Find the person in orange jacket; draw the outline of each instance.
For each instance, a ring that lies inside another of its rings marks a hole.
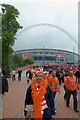
[[[59,81],[57,77],[56,76],[56,70],[52,70],[51,75],[52,76],[48,76],[50,77],[46,80],[48,80],[48,84],[50,85],[52,91],[54,92],[58,92],[59,90]]]
[[[52,94],[53,98],[53,101],[55,100],[56,92],[59,92],[59,81],[57,77],[56,76],[56,70],[52,70],[50,78],[49,76],[48,78],[47,81],[48,79],[48,84],[49,84],[52,91],[52,92],[53,96]],[[56,110],[55,106],[55,102],[53,102],[52,108],[53,109],[54,109],[53,115],[55,115]]]
[[[50,86],[47,81],[48,80],[44,79],[44,73],[42,72],[38,72],[36,76],[34,76],[36,77],[32,79],[32,83],[31,86],[32,92],[33,106],[34,115],[34,119],[47,120],[52,120],[52,116],[54,111],[54,108],[52,107],[54,103],[53,102],[53,96],[54,98],[53,93],[50,87]]]
[[[38,119],[42,119],[43,114],[43,110],[47,108],[47,104],[45,98],[46,89],[48,84],[47,85],[47,80],[45,80],[43,79],[44,73],[40,72],[38,73],[37,73],[36,77],[32,79],[31,90],[32,88],[32,93],[33,105],[34,115],[34,119],[37,118]],[[45,103],[43,107],[43,100]]]
[[[76,77],[74,75],[72,70],[70,70],[70,77],[69,75],[65,81],[65,85],[67,86],[68,92],[67,90],[67,95],[66,106],[69,107],[70,100],[71,94],[73,95],[73,99],[74,99],[73,103],[73,107],[75,112],[78,112],[77,106],[78,108],[77,101],[77,92],[76,88],[78,84],[78,79],[76,79]]]

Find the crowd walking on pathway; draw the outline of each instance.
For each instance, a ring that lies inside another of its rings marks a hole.
[[[50,120],[57,114],[56,99],[56,94],[60,94],[60,90],[59,88],[62,84],[64,92],[64,98],[63,96],[66,106],[66,107],[70,107],[70,102],[71,94],[73,97],[73,108],[75,112],[78,112],[78,99],[79,83],[80,77],[78,73],[80,72],[72,70],[73,69],[67,70],[61,69],[54,69],[44,70],[44,68],[36,66],[35,68],[29,65],[30,66],[27,66],[25,77],[26,77],[26,84],[29,84],[29,86],[26,91],[26,94],[24,104],[24,114],[25,118],[29,118],[29,119],[33,120],[37,118],[39,118],[43,120]],[[6,91],[7,93],[9,89],[9,85],[7,80],[4,75],[0,71],[0,75],[2,79],[2,94],[5,94]],[[22,68],[18,68],[17,72],[18,74],[18,81],[21,81]],[[12,81],[16,80],[16,72],[14,69],[12,72]]]
[[[78,99],[77,99],[79,88],[79,82],[80,76],[76,75],[77,71],[73,71],[72,69],[66,71],[66,70],[51,69],[47,70],[47,71],[39,67],[31,68],[33,67],[29,66],[27,68],[26,75],[27,83],[31,82],[30,83],[30,86],[28,88],[26,92],[26,95],[24,103],[24,112],[25,118],[29,118],[33,120],[34,119],[39,118],[43,120],[51,120],[55,115],[57,111],[56,108],[56,102],[55,98],[57,93],[61,94],[60,93],[59,87],[62,83],[65,92],[64,96],[65,104],[66,102],[66,107],[70,107],[70,98],[72,94],[73,96],[73,108],[75,112],[78,112]]]

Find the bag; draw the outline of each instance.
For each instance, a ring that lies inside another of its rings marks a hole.
[[[26,117],[29,118],[33,118],[33,105],[26,105],[26,109],[27,113]]]

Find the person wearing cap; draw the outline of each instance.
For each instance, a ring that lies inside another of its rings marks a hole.
[[[74,76],[73,71],[74,70],[70,70],[70,77],[69,75],[65,81],[65,85],[66,85],[68,90],[67,91],[67,95],[66,106],[69,107],[71,94],[73,95],[73,107],[75,112],[79,112],[78,111],[77,107],[78,109],[77,99],[77,92],[76,88],[78,84],[78,79]]]
[[[52,92],[50,88],[46,79],[44,79],[44,73],[42,72],[38,72],[35,78],[32,79],[32,85],[31,83],[32,92],[33,106],[34,115],[34,119],[50,120],[51,120],[52,116],[51,105],[52,97],[52,93],[50,92]]]
[[[36,77],[33,79],[32,80],[32,85],[31,83],[32,91],[33,105],[34,114],[34,118],[42,118],[42,109],[41,105],[43,104],[41,104],[43,96],[45,96],[47,84],[47,81],[43,79],[44,74],[42,72],[38,72],[40,73],[37,73]]]

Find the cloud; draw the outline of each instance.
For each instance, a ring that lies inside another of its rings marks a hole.
[[[18,19],[19,23],[23,26],[23,29],[34,24],[43,23],[47,23],[51,24],[56,25],[62,28],[66,31],[70,33],[74,38],[77,42],[78,40],[78,0],[76,3],[76,0],[58,0],[55,2],[54,0],[52,1],[50,0],[46,2],[45,0],[41,1],[39,0],[35,1],[37,0],[30,1],[32,0],[18,0],[12,2],[12,0],[8,2],[10,3],[16,7],[19,10],[20,14],[19,18]],[[78,49],[75,43],[67,36],[59,30],[55,28],[53,28],[46,26],[48,27],[37,27],[30,29],[19,36],[15,42],[15,45],[13,46],[14,50],[18,50],[28,48],[39,48],[44,46],[50,48],[58,48],[70,50],[72,51],[74,46],[77,53],[77,49]],[[6,1],[7,3],[7,0]]]

